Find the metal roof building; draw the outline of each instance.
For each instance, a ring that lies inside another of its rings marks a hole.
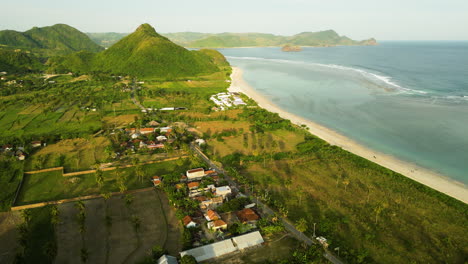
[[[210,259],[214,258],[237,251],[245,249],[249,247],[256,246],[262,244],[264,241],[259,231],[258,231],[224,240],[222,241],[207,245],[180,252],[181,258],[185,255],[192,255],[199,262]]]
[[[207,245],[191,249],[180,253],[181,257],[185,255],[192,255],[198,262],[206,260],[217,257],[236,251],[237,249],[233,244],[230,238],[222,241]]]
[[[264,241],[259,231],[255,231],[257,232],[254,232],[239,236],[232,238],[233,243],[235,244],[238,249],[238,250],[242,250],[246,248],[259,245],[263,243]]]

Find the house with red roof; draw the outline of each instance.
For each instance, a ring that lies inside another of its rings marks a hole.
[[[189,216],[188,215],[186,216],[182,219],[182,221],[185,227],[189,228],[194,227],[198,226],[197,225],[197,223],[193,221],[193,219]]]

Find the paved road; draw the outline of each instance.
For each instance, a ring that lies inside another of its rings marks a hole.
[[[135,78],[132,82],[131,95],[131,99],[135,105],[139,107],[140,109],[145,110],[147,109],[142,105],[139,102],[135,97],[136,87],[136,83]]]
[[[215,164],[204,154],[196,144],[192,143],[190,146],[193,151],[207,163],[212,168],[218,172],[224,174],[226,179],[230,186],[234,186],[235,188],[239,189],[237,183],[229,177],[228,173],[226,171]],[[302,241],[308,245],[316,244],[318,242],[308,237],[303,233],[297,230],[294,225],[284,218],[279,218],[283,223],[285,228],[289,232],[299,240]],[[246,190],[246,194],[250,196],[253,202],[255,202],[258,206],[262,208],[264,213],[268,215],[274,215],[275,213],[272,209],[262,202],[256,197],[247,191]],[[324,257],[334,264],[344,264],[343,262],[327,250],[325,250]]]

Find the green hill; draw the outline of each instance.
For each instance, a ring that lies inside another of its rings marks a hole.
[[[106,50],[95,54],[87,52],[75,53],[71,55],[51,59],[49,63],[52,70],[63,72],[63,71],[82,72],[103,72],[122,75],[129,75],[141,77],[170,78],[190,76],[194,76],[202,74],[208,74],[219,71],[218,65],[222,66],[227,63],[222,55],[216,51],[190,51],[182,47],[175,44],[165,37],[161,36],[148,24],[143,24],[133,33],[125,37]]]
[[[13,48],[24,49],[46,55],[65,54],[83,50],[94,52],[98,52],[104,49],[92,41],[87,35],[72,27],[64,24],[57,24],[55,25],[41,28],[36,27],[24,32],[19,32],[11,30],[6,30],[0,31],[0,44]]]
[[[17,73],[22,73],[37,72],[43,69],[44,67],[38,58],[32,54],[22,51],[18,51],[7,49],[0,48],[0,72]]]

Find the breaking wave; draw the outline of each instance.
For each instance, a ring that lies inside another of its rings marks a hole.
[[[358,68],[354,68],[340,65],[332,64],[310,63],[309,62],[297,61],[278,59],[271,59],[256,57],[244,57],[226,56],[226,58],[246,60],[255,60],[277,62],[282,63],[286,63],[299,65],[316,66],[326,68],[336,69],[346,71],[357,73],[366,78],[386,84],[387,86],[396,90],[402,93],[412,94],[419,95],[427,95],[429,92],[403,87],[393,81],[391,77],[377,74],[363,70]]]

